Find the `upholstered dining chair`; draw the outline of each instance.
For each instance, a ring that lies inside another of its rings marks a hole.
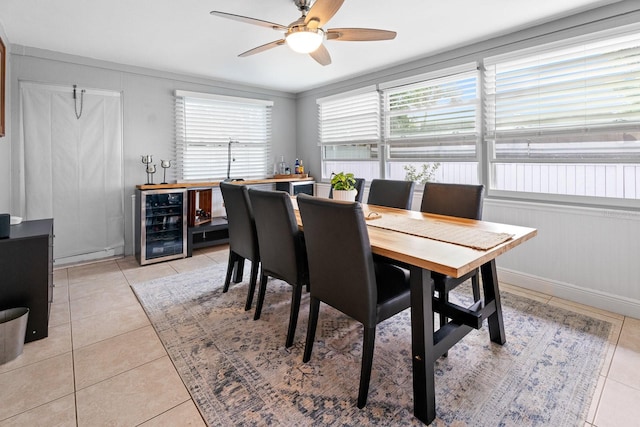
[[[355,184],[355,188],[357,191],[357,193],[355,201],[360,202],[362,202],[363,198],[365,184],[366,180],[362,178],[355,178],[356,182]],[[329,195],[328,198],[333,199],[333,187],[330,187]]]
[[[478,220],[482,219],[484,185],[474,185],[443,183],[428,182],[425,184],[421,206],[421,212],[437,214]],[[480,301],[479,274],[477,269],[459,278],[455,278],[438,273],[433,272],[434,287],[438,294],[438,305],[441,307],[448,303],[450,291],[471,278],[474,302]],[[440,325],[445,325],[447,320],[440,310]]]
[[[411,205],[413,196],[414,185],[414,181],[389,180],[375,179],[370,183],[368,199],[367,203],[377,205],[395,208],[406,209],[411,209]]]
[[[261,267],[261,278],[254,320],[260,319],[269,276],[285,281],[293,287],[291,302],[288,330],[285,345],[288,349],[293,343],[298,317],[302,288],[308,284],[308,269],[306,251],[303,235],[298,227],[290,196],[286,191],[270,191],[255,189],[249,189],[249,196],[254,212],[260,251]]]
[[[410,304],[410,290],[408,278],[404,270],[389,264],[381,263],[374,263],[367,228],[360,203],[336,201],[304,195],[298,195],[298,203],[303,225],[309,263],[310,283],[310,312],[303,361],[308,362],[311,356],[319,314],[320,303],[323,302],[344,313],[362,324],[364,329],[362,359],[357,406],[362,409],[366,404],[372,366],[376,329],[377,324],[408,308]]]
[[[229,254],[227,271],[223,289],[223,293],[228,291],[232,275],[235,269],[234,284],[242,281],[245,259],[251,261],[251,268],[249,288],[244,310],[250,310],[252,303],[256,285],[260,259],[259,246],[253,212],[249,198],[247,187],[243,185],[221,182],[220,187],[224,202],[229,229]]]

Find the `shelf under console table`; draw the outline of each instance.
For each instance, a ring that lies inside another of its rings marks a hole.
[[[191,257],[194,249],[216,245],[228,243],[229,239],[228,228],[228,223],[226,219],[222,217],[213,217],[210,222],[205,223],[188,227],[187,230],[187,257]]]

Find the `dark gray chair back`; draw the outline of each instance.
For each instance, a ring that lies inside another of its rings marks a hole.
[[[367,327],[376,325],[376,317],[377,291],[373,258],[370,247],[370,243],[361,205],[359,203],[335,201],[298,195],[298,203],[303,225],[309,263],[309,271],[311,286],[311,295],[352,317]]]
[[[220,187],[226,210],[229,229],[229,244],[230,250],[242,257],[254,261],[259,260],[259,251],[256,228],[253,213],[246,185],[241,185],[221,182]]]
[[[361,178],[355,178],[356,182],[355,184],[355,188],[357,191],[357,193],[355,201],[360,202],[362,202],[363,198],[365,183],[365,179]],[[333,199],[333,187],[330,187],[330,190],[328,198]]]
[[[251,188],[248,193],[254,213],[263,272],[292,284],[300,283],[299,272],[305,269],[303,265],[305,250],[302,234],[298,228],[290,196],[286,191],[268,191]]]
[[[425,184],[421,206],[421,212],[438,214],[478,220],[482,219],[484,189],[484,185],[475,185],[442,183],[428,182]]]
[[[414,181],[389,180],[375,179],[371,183],[367,203],[375,205],[404,209],[411,209],[414,186]]]

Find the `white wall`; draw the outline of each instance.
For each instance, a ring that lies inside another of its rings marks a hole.
[[[499,258],[497,262],[501,281],[544,292],[556,296],[634,317],[640,319],[640,213],[633,210],[617,210],[543,203],[529,203],[492,198],[490,194],[485,201],[484,220],[538,228],[538,236]],[[640,21],[640,6],[637,1],[624,1],[612,5],[490,40],[440,54],[298,94],[298,152],[311,170],[320,171],[320,150],[318,146],[316,99],[373,84],[385,82],[477,60],[483,56],[502,53],[511,50]],[[414,209],[419,209],[421,196],[418,188],[414,198]],[[327,186],[318,184],[319,194],[326,194]]]
[[[640,318],[640,263],[638,259],[640,252],[640,212],[573,206],[562,206],[528,202],[520,202],[490,199],[485,202],[483,218],[490,221],[533,227],[539,231],[536,237],[499,258],[498,264],[502,281],[616,312]]]
[[[71,97],[73,84],[77,84],[79,88],[105,89],[121,91],[123,95],[123,126],[124,162],[125,250],[129,256],[132,251],[132,239],[131,196],[135,191],[135,186],[146,182],[146,174],[140,155],[153,154],[155,163],[162,159],[174,159],[174,90],[178,89],[273,100],[273,156],[285,154],[289,162],[295,158],[296,143],[295,134],[296,108],[295,96],[291,94],[187,76],[176,75],[104,62],[21,46],[11,45],[11,81],[12,93],[8,107],[12,112],[13,129],[19,129],[19,81],[32,81],[67,85]],[[0,211],[9,211],[16,214],[20,205],[19,192],[15,187],[20,172],[17,151],[20,136],[18,132],[13,132],[10,139],[0,139],[0,188],[13,189],[11,197],[0,196]],[[175,179],[170,168],[166,179]],[[154,182],[161,182],[161,175],[156,174]]]

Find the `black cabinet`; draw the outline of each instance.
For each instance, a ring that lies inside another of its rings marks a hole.
[[[53,219],[26,221],[10,227],[10,238],[0,239],[0,310],[19,307],[28,307],[29,311],[25,343],[48,337],[48,324],[51,303],[53,299]]]
[[[187,220],[187,206],[185,202],[186,189],[166,189],[164,190],[137,190],[136,199],[136,226],[135,245],[136,257],[141,265],[185,257],[187,246],[186,240]]]

